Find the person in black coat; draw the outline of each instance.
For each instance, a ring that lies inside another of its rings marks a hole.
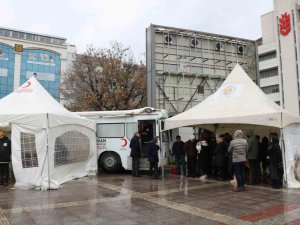
[[[225,133],[224,136],[224,142],[226,146],[227,156],[227,175],[230,180],[234,178],[233,166],[232,159],[232,151],[230,154],[228,151],[229,146],[231,141],[233,140],[231,135],[229,133]]]
[[[181,175],[185,175],[185,160],[184,147],[184,143],[185,142],[181,141],[181,136],[177,135],[176,138],[176,142],[173,143],[172,152],[173,153],[176,165],[176,171],[177,175],[179,175],[181,170],[180,168],[181,164],[183,169],[183,174]]]
[[[260,147],[259,153],[259,157],[262,167],[262,176],[263,178],[267,177],[267,171],[266,173],[268,165],[267,154],[267,150],[269,146],[269,141],[267,137],[263,137],[262,140]]]
[[[279,139],[277,134],[275,133],[274,133],[270,135],[270,143],[271,143],[267,151],[267,152],[269,159],[269,165],[270,175],[272,183],[272,187],[276,189],[282,188],[283,174],[283,166],[282,153],[279,144]]]
[[[11,143],[9,139],[5,136],[5,132],[2,130],[0,130],[0,186],[5,185],[3,186],[8,186],[9,174],[9,163],[11,159]]]
[[[159,146],[158,141],[158,137],[154,137],[152,141],[150,141],[148,150],[147,152],[148,160],[150,164],[150,178],[154,179],[158,179],[158,165],[159,159],[158,154]],[[153,175],[153,171],[154,169],[154,173]]]
[[[140,177],[139,170],[139,162],[141,155],[142,142],[141,141],[141,136],[139,132],[136,132],[133,138],[131,139],[130,144],[131,151],[130,156],[132,159],[132,176],[136,177]]]
[[[217,144],[214,150],[213,159],[214,165],[217,171],[217,179],[220,180],[226,180],[227,178],[227,151],[228,147],[226,143],[225,141],[224,143],[224,137],[226,137],[222,134],[220,135],[218,135],[216,139]]]
[[[208,176],[209,172],[210,158],[210,151],[209,146],[207,142],[208,137],[206,134],[202,134],[200,138],[201,150],[199,154],[198,155],[199,166],[200,174],[198,175],[203,176]]]

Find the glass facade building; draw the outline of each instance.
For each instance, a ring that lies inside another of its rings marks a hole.
[[[72,58],[76,52],[76,47],[72,45],[68,45],[65,38],[17,30],[0,27],[0,99],[6,96],[28,80],[30,77],[35,76],[44,88],[58,101],[60,101],[60,86],[62,73],[72,66]]]
[[[15,57],[14,48],[11,47],[7,45],[0,43],[0,98],[4,97],[5,96],[13,91],[14,75]]]
[[[61,60],[60,55],[54,52],[46,50],[38,49],[26,49],[22,52],[21,59],[20,85],[22,84],[32,76],[36,76],[39,81],[43,86],[55,99],[59,101],[60,97],[59,92],[60,94],[60,88],[61,66]]]

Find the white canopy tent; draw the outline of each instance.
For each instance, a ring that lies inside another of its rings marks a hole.
[[[240,66],[236,65],[235,67],[219,89],[213,94],[196,106],[165,121],[165,129],[170,129],[189,126],[205,128],[217,132],[232,132],[236,129],[253,129],[269,131],[277,130],[281,130],[281,141],[284,154],[285,166],[285,178],[289,187],[300,187],[300,182],[294,177],[297,177],[297,168],[295,167],[300,151],[300,117],[283,109],[275,103],[254,83]]]
[[[94,122],[80,117],[70,112],[57,102],[39,83],[33,76],[27,82],[10,94],[0,100],[0,124],[8,124],[11,131],[12,151],[12,165],[16,181],[15,188],[24,188],[57,189],[63,183],[72,179],[85,176],[96,171],[97,167],[97,159],[95,133],[95,126]]]

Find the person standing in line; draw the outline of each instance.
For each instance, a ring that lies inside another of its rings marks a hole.
[[[184,151],[187,155],[187,159],[188,175],[186,176],[195,178],[196,176],[196,170],[197,152],[196,146],[197,144],[195,135],[191,135],[193,136],[184,144]]]
[[[154,137],[152,141],[150,141],[149,146],[149,148],[147,152],[148,160],[150,164],[150,170],[149,168],[150,174],[150,178],[153,179],[158,179],[159,174],[158,173],[158,164],[159,160],[158,153],[159,148],[160,150],[158,142],[158,137]],[[153,172],[154,169],[154,174]]]
[[[267,176],[268,161],[267,158],[267,150],[269,146],[269,141],[267,137],[263,137],[262,140],[259,156],[260,156],[260,160],[262,165],[262,176],[264,180]]]
[[[244,188],[245,182],[245,176],[244,172],[245,166],[246,156],[248,149],[248,145],[247,141],[243,138],[243,134],[242,130],[235,130],[233,139],[230,143],[228,150],[229,153],[232,153],[232,157],[234,172],[238,184],[237,188],[234,188],[233,191],[237,192],[241,191],[245,191],[245,186]]]
[[[185,175],[185,157],[183,149],[184,145],[184,143],[185,142],[181,141],[181,136],[177,135],[176,137],[176,141],[173,144],[172,149],[172,153],[174,156],[175,161],[176,165],[176,172],[178,176],[181,172],[180,166],[182,166],[183,175]]]
[[[0,130],[0,186],[8,186],[9,176],[9,163],[11,159],[11,141],[5,136],[5,132],[4,130]]]
[[[232,156],[233,155],[228,153],[227,155],[227,174],[229,179],[232,180],[234,176],[233,171]],[[228,133],[223,134],[225,135],[224,140],[226,147],[226,151],[228,152],[228,148],[230,144],[231,140],[232,142],[232,136]]]
[[[130,145],[131,151],[130,156],[132,159],[132,176],[135,177],[141,177],[139,171],[139,162],[141,155],[142,143],[141,138],[141,134],[138,132],[137,131],[132,139],[131,138]]]
[[[217,180],[221,180],[223,181],[227,179],[227,158],[226,158],[228,150],[228,147],[224,141],[224,137],[226,137],[222,134],[216,137],[216,143],[217,143],[216,147],[214,151],[214,156],[215,164],[217,172],[216,174],[217,176]]]
[[[272,183],[272,187],[275,189],[279,189],[283,187],[283,166],[282,153],[279,144],[279,139],[277,134],[276,133],[272,133],[270,136],[270,145],[267,151],[267,153],[269,157],[269,163],[270,175]]]
[[[208,137],[206,134],[202,134],[200,138],[201,148],[200,155],[199,153],[200,178],[202,180],[207,178],[209,173],[210,158],[209,153],[210,155],[209,148],[207,141]]]
[[[247,157],[250,165],[250,185],[254,185],[259,183],[260,181],[260,170],[258,158],[259,146],[259,142],[253,133],[252,129],[251,131],[250,129],[246,134],[246,135],[248,139],[248,153]]]

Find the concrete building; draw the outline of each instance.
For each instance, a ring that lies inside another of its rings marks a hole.
[[[60,101],[60,89],[61,77],[66,70],[72,65],[73,56],[76,52],[76,46],[68,45],[65,38],[53,36],[6,28],[0,28],[0,98],[5,96],[24,83],[29,78],[33,75],[37,77],[37,78],[44,87],[56,100]]]
[[[239,38],[184,29],[151,24],[146,30],[146,51],[147,73],[147,105],[152,107],[165,109],[169,111],[171,116],[184,111],[194,106],[216,91],[230,72],[236,63],[240,64],[253,80],[256,80],[257,75],[256,54],[256,48],[255,41]]]
[[[261,20],[262,32],[262,38],[258,42],[258,51],[259,81],[261,89],[266,93],[277,103],[289,111],[299,114],[299,73],[300,41],[299,24],[300,18],[299,14],[300,4],[300,0],[273,0],[274,10],[262,16]]]

